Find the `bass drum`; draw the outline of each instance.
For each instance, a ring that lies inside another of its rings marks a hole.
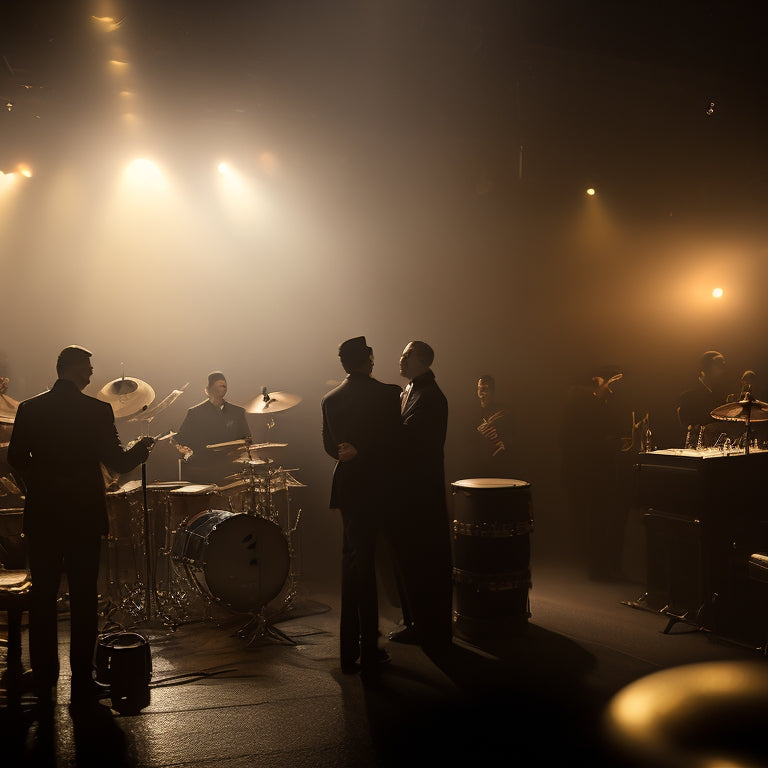
[[[288,544],[279,526],[263,518],[224,510],[215,509],[202,511],[183,523],[175,534],[172,551],[173,559],[184,564],[188,574],[203,594],[237,612],[257,612],[279,594],[288,576],[290,563]]]

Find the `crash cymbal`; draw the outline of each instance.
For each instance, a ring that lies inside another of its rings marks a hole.
[[[129,421],[145,421],[150,422],[158,415],[169,407],[178,397],[182,395],[189,383],[187,383],[180,389],[175,389],[168,395],[159,402],[155,404],[150,408],[146,408],[130,418]]]
[[[0,423],[13,424],[19,403],[15,400],[4,394],[0,394]]]
[[[729,403],[719,406],[711,411],[710,415],[717,420],[740,421],[768,421],[768,404],[762,401],[751,399],[747,399],[736,402]]]
[[[250,446],[250,450],[272,449],[273,448],[287,447],[288,443],[262,443],[258,444],[253,444]]]
[[[246,404],[245,409],[247,413],[254,413],[265,414],[272,413],[288,409],[296,405],[302,401],[302,397],[298,395],[278,391],[270,393],[264,392],[253,400]]]
[[[121,377],[106,384],[97,394],[97,398],[112,405],[115,418],[124,418],[133,416],[145,409],[154,401],[155,393],[152,387],[147,383],[139,379],[131,377]]]

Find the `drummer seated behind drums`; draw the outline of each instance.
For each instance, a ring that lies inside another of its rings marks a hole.
[[[232,473],[231,456],[205,447],[241,439],[251,440],[251,432],[246,420],[245,409],[226,401],[227,382],[223,372],[215,371],[209,374],[206,389],[207,400],[189,408],[175,438],[175,445],[186,461],[187,468],[185,480],[200,483],[221,483],[226,476]]]

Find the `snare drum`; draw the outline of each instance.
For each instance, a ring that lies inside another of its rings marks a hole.
[[[218,486],[214,484],[188,484],[169,491],[169,507],[168,528],[172,534],[176,532],[181,524],[190,519],[200,512],[229,506],[226,500],[219,491]]]
[[[279,594],[288,576],[290,561],[287,541],[279,527],[270,521],[260,517],[216,509],[200,512],[179,526],[173,544],[172,557],[185,565],[189,576],[204,595],[238,612],[257,612]]]

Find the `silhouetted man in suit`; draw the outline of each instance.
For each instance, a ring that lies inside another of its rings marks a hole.
[[[400,373],[410,381],[401,395],[401,416],[403,427],[403,502],[397,505],[393,521],[393,540],[403,580],[407,607],[422,648],[430,655],[443,652],[450,646],[452,635],[452,569],[444,465],[444,446],[447,429],[448,409],[447,400],[437,384],[431,366],[435,356],[432,348],[423,341],[412,341],[405,347],[400,360]],[[399,640],[396,636],[390,635],[390,639]]]
[[[77,345],[62,349],[57,361],[58,378],[51,390],[19,404],[7,458],[22,478],[26,488],[23,529],[26,542],[32,585],[30,612],[30,656],[38,696],[42,703],[49,702],[59,674],[57,631],[57,599],[62,573],[67,575],[71,615],[71,639],[72,703],[79,706],[92,702],[98,689],[94,681],[92,664],[98,630],[98,597],[97,584],[102,537],[109,531],[102,465],[122,474],[145,462],[154,440],[145,437],[128,451],[122,450],[111,405],[82,394],[92,375],[91,352]]]
[[[330,507],[341,510],[343,523],[342,582],[340,636],[340,655],[343,672],[352,672],[358,655],[364,683],[375,682],[378,677],[378,605],[375,566],[376,541],[391,510],[396,490],[398,441],[400,429],[399,386],[380,382],[372,377],[373,354],[364,337],[356,337],[341,344],[339,350],[341,363],[347,375],[343,382],[323,397],[321,405],[323,417],[323,441],[326,452],[337,461],[333,477]]]

